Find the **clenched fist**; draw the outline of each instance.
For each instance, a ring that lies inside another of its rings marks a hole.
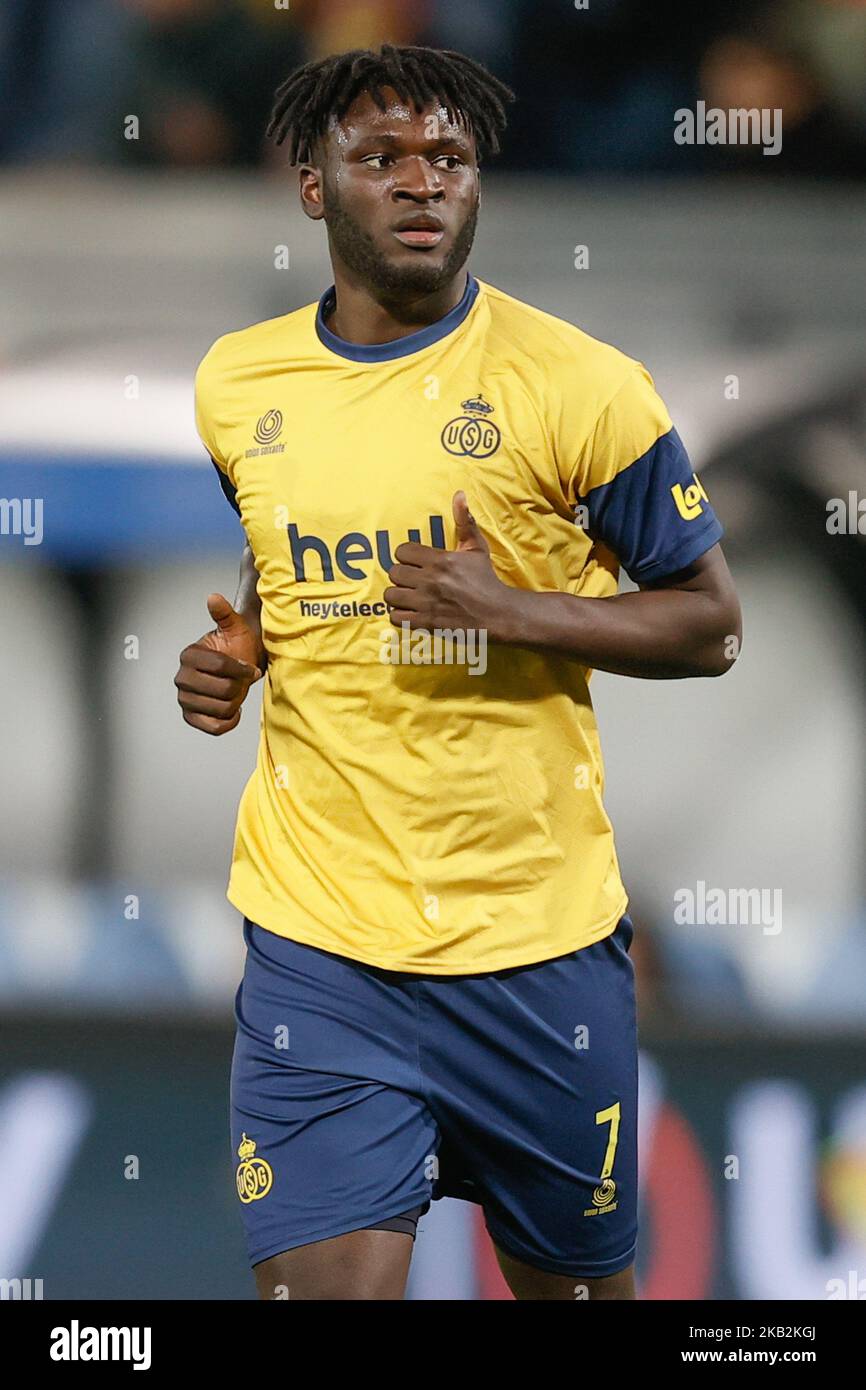
[[[239,724],[242,705],[252,684],[261,678],[264,665],[264,653],[260,635],[240,613],[221,594],[215,593],[208,596],[207,608],[217,627],[183,650],[180,656],[180,666],[174,680],[184,720],[193,727],[215,736],[228,732]]]
[[[513,627],[513,615],[521,597],[518,591],[502,582],[495,573],[488,543],[471,513],[463,490],[454,493],[452,506],[457,538],[456,548],[450,551],[409,541],[397,546],[395,561],[388,573],[392,584],[384,590],[383,597],[390,610],[390,623],[396,627],[470,629],[484,630],[492,641],[508,641]]]

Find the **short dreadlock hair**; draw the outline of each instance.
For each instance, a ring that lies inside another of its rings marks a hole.
[[[452,123],[461,122],[475,138],[480,155],[499,152],[499,138],[506,126],[506,103],[514,100],[514,93],[479,63],[458,52],[427,47],[383,44],[380,51],[356,49],[301,66],[277,90],[267,133],[279,146],[289,136],[290,164],[310,161],[314,142],[326,133],[332,120],[339,121],[360,94],[367,91],[382,111],[387,109],[383,88],[392,88],[403,102],[412,102],[418,112],[434,100],[444,106]]]

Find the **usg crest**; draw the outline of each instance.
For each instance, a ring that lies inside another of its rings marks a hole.
[[[441,441],[445,449],[453,455],[483,460],[493,455],[501,444],[501,431],[489,418],[494,409],[480,394],[461,403],[464,414],[449,421],[442,432]]]
[[[236,1179],[238,1195],[242,1203],[246,1204],[261,1199],[270,1191],[273,1181],[273,1172],[269,1163],[260,1157],[255,1157],[257,1145],[255,1141],[249,1138],[243,1133],[237,1152],[241,1161],[237,1169]]]

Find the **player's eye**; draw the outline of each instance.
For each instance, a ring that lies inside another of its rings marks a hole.
[[[375,154],[364,157],[362,162],[378,170],[385,168],[391,157],[385,154]]]
[[[437,157],[433,162],[438,166],[442,161],[446,161],[446,166],[449,171],[454,171],[463,165],[464,161],[459,156],[452,154],[447,154]]]

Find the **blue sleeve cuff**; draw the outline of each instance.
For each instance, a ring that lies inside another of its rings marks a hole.
[[[236,490],[226,475],[213,458],[211,456],[211,461],[217,473],[221,488],[226,498],[240,519],[241,511],[236,498]]]
[[[644,566],[638,566],[627,572],[632,580],[637,583],[645,583],[664,578],[688,567],[720,541],[725,532],[717,517],[713,516],[708,519],[709,524],[693,535],[683,538],[679,545],[666,555]]]
[[[588,513],[586,529],[591,538],[602,541],[618,558],[623,569],[636,582],[648,582],[682,570],[718,541],[723,531],[674,427],[658,438],[645,453],[621,469],[612,479],[589,490],[583,499]]]

